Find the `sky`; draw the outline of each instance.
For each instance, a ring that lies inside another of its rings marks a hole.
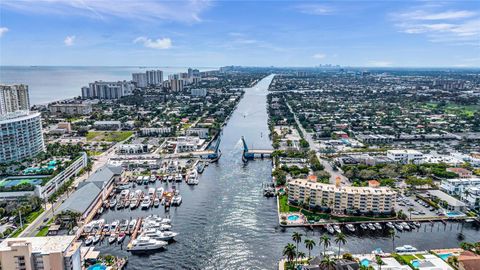
[[[133,66],[182,66],[215,67],[227,65],[260,66],[314,66],[322,64],[332,64],[346,66],[392,67],[480,67],[480,1],[365,1],[361,0],[313,1],[241,1],[173,0],[167,1],[137,0],[0,0],[0,65]]]

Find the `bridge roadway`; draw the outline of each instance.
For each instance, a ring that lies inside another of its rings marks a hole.
[[[249,148],[248,153],[256,154],[260,155],[261,154],[266,154],[270,155],[275,151],[272,149],[250,149]]]

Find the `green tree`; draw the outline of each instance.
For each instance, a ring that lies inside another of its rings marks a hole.
[[[307,247],[308,253],[308,258],[312,257],[311,256],[311,251],[316,244],[314,240],[310,239],[305,239],[304,241],[306,249]]]
[[[324,256],[320,263],[321,269],[327,270],[331,270],[335,268],[335,261],[328,256]]]
[[[340,257],[340,251],[341,245],[345,245],[347,242],[345,234],[341,233],[337,233],[339,234],[336,234],[335,239],[335,243],[338,244],[338,257]]]
[[[286,245],[283,250],[283,256],[285,256],[286,257],[288,262],[292,262],[293,260],[296,256],[296,249],[294,244],[290,243]]]
[[[325,234],[321,236],[320,240],[320,244],[323,245],[324,250],[323,255],[325,255],[326,251],[326,250],[331,244],[330,237],[327,235]]]
[[[294,232],[292,236],[292,240],[296,243],[296,252],[298,255],[298,245],[302,240],[302,234],[298,232]]]

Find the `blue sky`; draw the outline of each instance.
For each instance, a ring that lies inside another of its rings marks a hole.
[[[246,65],[257,66],[311,66],[328,63],[353,66],[480,67],[480,2],[476,1],[295,1],[214,1],[94,0],[1,0],[0,5],[0,65],[58,65],[197,66]]]

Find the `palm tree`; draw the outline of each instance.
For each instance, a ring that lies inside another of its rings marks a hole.
[[[324,234],[320,239],[320,244],[323,245],[324,249],[323,255],[325,255],[326,251],[326,249],[330,246],[331,242],[330,241],[330,237],[328,235]]]
[[[300,252],[297,253],[297,258],[305,258],[306,256],[306,254],[305,253],[300,251]],[[301,263],[301,260],[300,261]]]
[[[292,240],[296,243],[296,253],[298,253],[298,245],[302,240],[302,234],[298,232],[294,232],[292,236]]]
[[[412,211],[416,210],[415,209],[410,207],[409,209],[408,207],[408,211],[410,215],[409,218],[411,221]]]
[[[314,240],[308,239],[306,239],[304,240],[305,246],[308,250],[308,258],[312,257],[311,256],[311,251],[316,244]]]
[[[292,262],[296,255],[295,246],[294,244],[290,243],[286,245],[283,250],[283,256],[286,256],[288,262]]]
[[[392,238],[392,251],[395,251],[395,241],[396,233],[395,229],[390,229],[389,232],[389,236],[393,237]]]
[[[321,268],[327,270],[334,269],[335,263],[336,262],[332,259],[330,259],[330,256],[324,256],[320,264]]]
[[[340,249],[341,245],[345,245],[347,241],[346,238],[346,236],[342,233],[337,233],[335,239],[335,243],[337,243],[339,248],[338,251],[338,257],[340,257]]]
[[[377,265],[379,266],[379,270],[381,270],[381,266],[383,263],[383,262],[380,256],[376,255],[375,257]]]

